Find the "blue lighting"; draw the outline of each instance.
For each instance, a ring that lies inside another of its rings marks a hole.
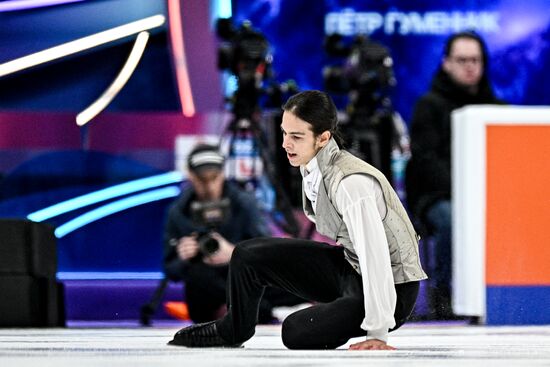
[[[179,195],[180,191],[179,187],[172,186],[135,195],[104,205],[79,216],[57,227],[54,233],[57,238],[61,238],[75,230],[81,227],[110,215],[133,207],[151,202],[173,197]]]
[[[218,9],[217,10],[219,19],[220,18],[228,18],[232,17],[232,1],[230,0],[217,0]]]
[[[232,18],[232,0],[211,0],[211,24],[214,28],[218,18]]]
[[[10,1],[5,1],[0,4],[0,12],[4,12],[21,10],[37,8],[70,3],[79,2],[84,0],[14,0]]]
[[[62,280],[130,280],[140,279],[147,280],[158,280],[164,278],[164,274],[161,272],[57,272],[57,279]]]
[[[238,87],[238,81],[236,76],[234,75],[229,74],[228,72],[224,72],[224,77],[226,82],[225,84],[225,88],[224,92],[227,97],[233,96],[233,94],[237,91]]]
[[[65,213],[90,205],[116,197],[124,195],[138,191],[160,186],[181,182],[183,178],[182,174],[176,171],[135,180],[113,186],[74,198],[34,212],[26,216],[30,221],[40,222]]]

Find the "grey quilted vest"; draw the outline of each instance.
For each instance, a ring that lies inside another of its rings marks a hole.
[[[347,229],[343,222],[342,215],[336,209],[332,202],[340,182],[345,177],[352,174],[364,174],[372,176],[380,183],[386,204],[387,212],[383,221],[386,237],[388,242],[392,269],[395,284],[426,279],[427,277],[422,268],[420,262],[418,248],[418,237],[408,216],[399,198],[384,175],[374,167],[354,156],[348,152],[340,149],[332,138],[327,145],[317,153],[318,163],[323,179],[318,192],[316,207],[317,215],[314,214],[311,203],[302,191],[304,213],[315,218],[317,231],[341,244],[345,249],[345,257],[358,273],[360,273],[359,262]]]

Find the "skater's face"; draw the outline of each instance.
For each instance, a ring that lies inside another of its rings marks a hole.
[[[283,115],[281,127],[283,138],[282,146],[285,150],[290,164],[295,167],[306,165],[310,160],[314,158],[319,150],[327,144],[330,138],[330,132],[326,131],[316,136],[314,135],[311,124],[301,119],[289,111],[285,111]]]

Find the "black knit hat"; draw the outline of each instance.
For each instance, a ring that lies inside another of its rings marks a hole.
[[[224,156],[220,152],[218,146],[214,145],[207,144],[201,143],[193,148],[193,149],[189,154],[187,163],[189,171],[196,173],[202,169],[211,168],[216,168],[222,170],[224,162]]]

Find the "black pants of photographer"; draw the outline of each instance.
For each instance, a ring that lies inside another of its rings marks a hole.
[[[185,285],[185,296],[191,320],[196,323],[214,320],[222,316],[223,312],[227,297],[226,289],[228,273],[228,266],[213,266],[207,265],[201,262],[198,262],[190,266],[189,271]],[[273,307],[284,306],[290,306],[306,302],[305,300],[280,289],[268,288],[265,292],[264,296],[261,301],[258,316],[258,323],[263,324],[267,324],[276,321],[273,316],[272,311]]]
[[[230,307],[226,316],[217,322],[218,330],[222,338],[231,343],[241,343],[252,337],[255,331],[255,319],[264,287],[269,286],[280,288],[302,297],[319,303],[311,307],[293,313],[284,320],[282,327],[282,341],[289,349],[333,349],[344,344],[351,338],[367,335],[365,331],[359,327],[365,317],[362,284],[362,278],[344,258],[343,248],[307,240],[285,239],[274,238],[270,239],[261,238],[240,243],[233,253],[230,265],[229,285]],[[397,299],[395,313],[396,329],[404,323],[412,312],[419,289],[419,281],[396,285]]]

